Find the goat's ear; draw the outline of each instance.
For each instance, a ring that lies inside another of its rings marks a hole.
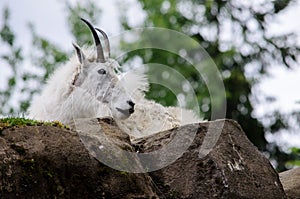
[[[76,51],[77,56],[80,63],[82,64],[84,62],[85,58],[85,57],[81,49],[76,43],[72,43]]]

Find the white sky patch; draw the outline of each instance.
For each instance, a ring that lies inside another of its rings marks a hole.
[[[126,5],[126,9],[128,9],[126,15],[127,15],[128,23],[131,27],[138,27],[142,25],[146,17],[146,14],[142,9],[141,5],[135,0],[128,0],[124,1],[121,1],[123,5],[122,6]]]
[[[281,132],[276,133],[276,136],[270,133],[266,133],[266,138],[268,142],[275,143],[280,146],[283,150],[288,152],[289,151],[291,147],[300,147],[300,144],[299,133],[293,132],[292,133],[285,130],[279,131]]]
[[[278,15],[275,19],[275,21],[272,17],[272,24],[270,24],[270,25],[267,32],[269,36],[274,35],[280,35],[288,33],[298,33],[299,36],[300,32],[300,20],[298,20],[300,16],[300,12],[299,14],[300,8],[300,2],[298,1],[297,1],[293,3],[294,4],[284,11],[278,14]],[[299,41],[300,44],[300,38],[298,41]]]
[[[300,68],[291,69],[287,69],[282,67],[277,68],[270,71],[270,77],[264,78],[261,82],[259,87],[262,92],[262,94],[268,96],[272,96],[276,98],[276,101],[272,102],[264,103],[255,105],[257,109],[256,111],[258,115],[262,116],[263,113],[279,110],[282,112],[286,113],[298,110],[300,111],[300,88],[299,90],[300,82]]]
[[[58,3],[57,1],[49,0],[38,1],[34,0],[28,0],[24,1],[16,0],[2,0],[0,4],[1,10],[3,10],[4,6],[8,6],[11,12],[10,24],[14,32],[17,33],[17,45],[19,44],[23,46],[26,50],[30,50],[30,41],[31,37],[28,26],[28,22],[32,22],[36,28],[37,34],[47,38],[56,43],[61,44],[60,46],[65,46],[64,44],[71,42],[71,37],[66,27],[63,3]]]

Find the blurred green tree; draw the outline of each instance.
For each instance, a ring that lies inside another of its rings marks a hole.
[[[265,136],[266,132],[275,133],[282,129],[288,128],[288,121],[279,112],[267,114],[264,118],[270,121],[268,126],[264,126],[261,121],[253,115],[253,103],[258,95],[264,96],[266,100],[272,100],[273,98],[262,93],[253,93],[253,88],[260,80],[260,78],[267,74],[267,69],[273,65],[281,65],[289,68],[294,66],[298,63],[296,58],[299,54],[299,46],[297,46],[296,35],[292,33],[272,36],[267,32],[269,24],[273,18],[295,2],[291,0],[265,1],[251,1],[253,2],[230,0],[226,1],[218,0],[210,1],[188,0],[155,0],[151,1],[143,0],[138,0],[146,16],[142,26],[147,27],[151,26],[167,28],[185,33],[198,41],[202,47],[206,50],[213,59],[222,75],[226,90],[227,104],[226,117],[236,120],[242,127],[251,141],[262,151],[266,152],[272,160],[276,160],[278,170],[284,170],[286,161],[295,159],[297,157],[283,151],[274,143],[267,143]],[[150,50],[146,50],[134,51],[128,54],[124,61],[130,60],[138,56],[142,58],[144,63],[161,63],[175,68],[190,81],[196,83],[194,88],[196,92],[200,105],[200,110],[205,114],[205,118],[210,118],[211,112],[209,94],[202,79],[193,75],[194,72],[184,65],[188,65],[178,56],[155,49]],[[156,97],[158,101],[167,105],[173,105],[175,99],[168,90],[163,91],[165,88],[156,85],[151,88],[156,91],[148,94],[149,99]],[[129,29],[134,28],[128,21],[128,16],[124,14],[121,21],[124,29]],[[128,7],[125,3],[120,6],[123,11],[120,13],[127,13]],[[164,96],[157,96],[157,93],[164,93]]]
[[[31,33],[31,41],[32,47],[28,55],[26,55],[27,59],[24,59],[23,50],[21,46],[17,46],[16,41],[16,35],[13,31],[9,23],[10,17],[10,13],[8,8],[4,8],[4,13],[2,17],[4,22],[0,30],[0,44],[3,49],[6,48],[4,52],[0,54],[1,63],[4,65],[0,67],[6,67],[7,76],[5,76],[7,84],[2,86],[0,89],[0,103],[1,107],[0,111],[0,115],[7,116],[17,116],[23,114],[27,109],[31,100],[36,93],[40,92],[42,87],[49,76],[58,66],[66,62],[71,53],[70,52],[66,52],[57,44],[37,34],[33,24],[29,23],[28,27]],[[85,1],[83,5],[78,3],[71,6],[66,0],[65,6],[68,13],[69,28],[73,34],[75,39],[83,43],[78,44],[91,44],[90,33],[88,29],[79,21],[80,17],[84,17],[89,19],[94,22],[99,18],[101,11],[92,1]],[[23,62],[25,61],[30,64],[31,68],[25,68],[26,63]]]
[[[2,71],[4,67],[8,67],[10,71],[8,73],[6,81],[6,85],[5,83],[0,90],[0,94],[1,98],[0,99],[1,113],[10,114],[14,113],[13,103],[11,99],[15,96],[18,91],[17,82],[21,77],[18,65],[23,61],[22,48],[18,46],[16,46],[15,41],[15,35],[12,31],[9,24],[9,20],[10,14],[9,10],[5,7],[3,14],[3,24],[0,30],[0,39],[1,45],[4,50],[5,47],[5,51],[0,55],[4,66],[1,66]],[[21,102],[20,111],[26,109],[26,101]]]

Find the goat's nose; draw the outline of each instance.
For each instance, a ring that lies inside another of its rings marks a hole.
[[[133,108],[135,105],[135,103],[130,100],[126,102]]]
[[[130,100],[126,102],[132,107],[129,109],[129,113],[131,114],[135,111],[134,110],[135,103]]]

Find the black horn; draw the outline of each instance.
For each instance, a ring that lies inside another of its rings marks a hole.
[[[110,57],[110,43],[107,35],[102,29],[96,28],[95,29],[101,33],[104,38],[105,44],[105,50],[108,54],[108,57]]]
[[[97,33],[94,28],[91,24],[91,23],[86,20],[82,18],[81,19],[82,21],[87,24],[87,25],[91,31],[93,35],[97,51],[97,59],[96,61],[98,62],[105,63],[105,57],[104,59],[103,49],[99,38]]]

